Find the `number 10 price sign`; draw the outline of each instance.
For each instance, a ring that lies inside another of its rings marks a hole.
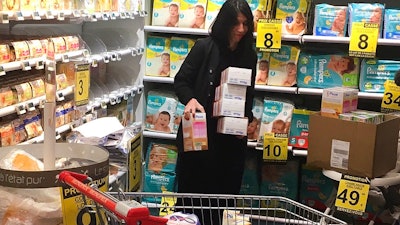
[[[260,51],[274,52],[278,52],[281,47],[281,37],[282,23],[280,19],[260,19],[257,23],[257,28],[256,47],[260,49]]]

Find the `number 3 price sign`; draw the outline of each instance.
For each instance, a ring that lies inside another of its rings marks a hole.
[[[257,28],[256,47],[260,49],[260,51],[274,52],[278,52],[281,47],[281,35],[282,23],[280,19],[260,19],[257,23]]]
[[[342,175],[342,179],[340,180],[337,194],[335,204],[337,210],[358,215],[362,215],[365,210],[367,201],[370,184],[369,180],[367,178],[363,178],[349,175]]]
[[[377,45],[379,34],[379,24],[373,23],[357,22],[353,22],[352,24],[350,40],[349,47],[349,56],[360,57],[371,58],[375,57]]]

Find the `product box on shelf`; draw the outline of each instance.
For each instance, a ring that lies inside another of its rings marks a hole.
[[[372,178],[381,176],[395,168],[397,159],[397,152],[400,122],[400,118],[390,115],[385,115],[383,123],[373,124],[343,120],[321,116],[318,112],[310,115],[309,128],[309,143],[307,160],[307,164],[311,166],[315,166],[320,168],[333,170],[351,175]]]

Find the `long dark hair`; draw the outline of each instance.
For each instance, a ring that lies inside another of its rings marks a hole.
[[[248,30],[246,34],[238,44],[238,48],[246,47],[251,48],[253,44],[254,40],[253,34],[254,30],[253,14],[248,4],[245,0],[227,0],[222,6],[209,31],[211,37],[222,47],[229,47],[229,42],[230,34],[234,26],[238,24],[237,17],[240,12],[246,17]]]

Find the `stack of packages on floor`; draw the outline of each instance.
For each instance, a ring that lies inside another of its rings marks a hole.
[[[225,134],[247,136],[247,131],[248,119],[244,117],[245,115],[245,111],[246,93],[247,87],[251,85],[251,76],[252,70],[243,68],[229,67],[222,72],[220,85],[216,87],[213,108],[213,116],[218,118],[217,132]]]

